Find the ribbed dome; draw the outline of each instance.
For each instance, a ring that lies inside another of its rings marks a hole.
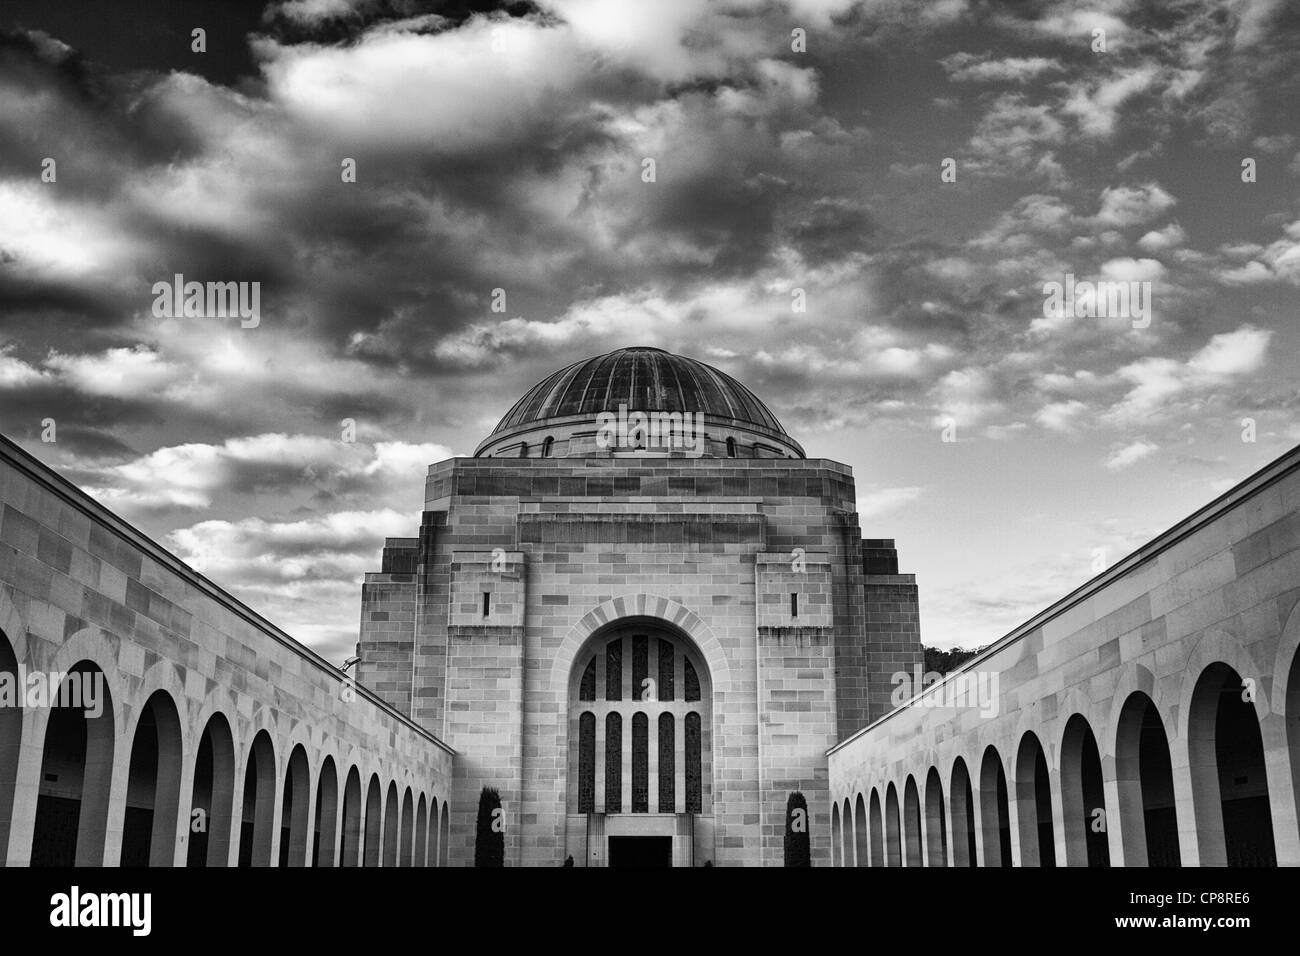
[[[554,373],[531,388],[500,421],[493,435],[553,418],[614,412],[624,403],[630,410],[649,411],[692,412],[757,425],[786,437],[786,432],[772,412],[751,391],[735,379],[703,363],[656,348],[638,347],[621,349],[575,363]]]

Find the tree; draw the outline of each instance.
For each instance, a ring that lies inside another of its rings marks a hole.
[[[494,788],[484,787],[481,792],[477,816],[474,867],[504,867],[505,833],[505,816],[498,791]]]
[[[784,865],[788,867],[811,867],[809,821],[806,799],[801,792],[795,791],[788,797],[785,819],[784,842]]]

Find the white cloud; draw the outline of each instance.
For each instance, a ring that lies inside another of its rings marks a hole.
[[[919,499],[923,490],[918,486],[905,486],[878,489],[866,492],[858,497],[856,505],[860,520],[870,518],[896,509]]]
[[[1011,57],[1000,59],[979,56],[966,52],[960,52],[943,58],[940,62],[953,82],[1026,82],[1048,72],[1060,71],[1062,67],[1058,60],[1042,57]]]
[[[1178,223],[1171,223],[1162,229],[1150,231],[1143,235],[1138,241],[1138,245],[1145,251],[1152,253],[1159,253],[1183,245],[1186,240],[1186,233]]]
[[[1124,469],[1149,456],[1157,450],[1159,446],[1144,439],[1139,439],[1129,444],[1113,449],[1105,461],[1105,467],[1112,471]]]
[[[1122,228],[1145,223],[1161,215],[1176,204],[1175,198],[1157,184],[1153,182],[1137,186],[1108,187],[1102,191],[1099,211],[1094,220],[1101,224]]]

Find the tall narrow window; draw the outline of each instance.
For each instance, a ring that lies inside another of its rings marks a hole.
[[[584,701],[594,701],[596,698],[596,660],[594,656],[584,670],[580,685],[579,700]]]
[[[542,457],[547,458],[552,456],[553,445],[554,439],[549,436],[544,439],[542,446]]]
[[[736,443],[734,438],[728,437],[726,440],[727,455],[729,458],[733,458],[737,457],[736,450]]]
[[[675,813],[675,723],[672,713],[663,713],[659,716],[658,727],[658,813]]]
[[[658,699],[662,701],[670,701],[674,699],[674,647],[671,642],[663,639],[658,639]]]
[[[606,720],[605,759],[605,808],[607,813],[621,812],[622,805],[622,719],[619,713],[609,713]]]
[[[520,446],[519,455],[520,458],[528,458],[528,453],[529,447],[527,442],[521,442]]]
[[[634,635],[632,642],[632,692],[631,699],[636,700],[646,699],[646,693],[649,689],[645,683],[648,677],[648,638],[644,635]],[[653,700],[655,696],[651,695],[649,699]]]
[[[482,593],[482,615],[485,619],[490,616],[491,606],[491,593],[486,591]]]
[[[700,701],[700,686],[698,676],[694,667],[689,657],[684,657],[684,665],[685,701]]]
[[[702,751],[701,722],[699,713],[691,712],[685,717],[686,813],[702,813]]]
[[[632,724],[632,813],[649,813],[648,721],[648,716],[643,712],[638,712],[633,715]]]
[[[622,699],[622,640],[616,638],[607,645],[606,656],[606,700],[617,701]]]
[[[596,726],[594,713],[584,712],[579,719],[579,784],[578,813],[591,813],[595,811],[595,761],[596,745],[595,734]]]
[[[798,598],[799,596],[797,592],[791,592],[790,597],[790,611],[791,617],[798,617],[799,609]]]

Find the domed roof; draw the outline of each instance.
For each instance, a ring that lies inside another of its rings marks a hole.
[[[630,410],[692,412],[753,425],[788,437],[782,425],[762,401],[737,380],[702,362],[656,348],[637,347],[620,349],[575,363],[554,373],[537,383],[517,402],[494,429],[493,435],[552,418],[616,412],[621,404]]]

